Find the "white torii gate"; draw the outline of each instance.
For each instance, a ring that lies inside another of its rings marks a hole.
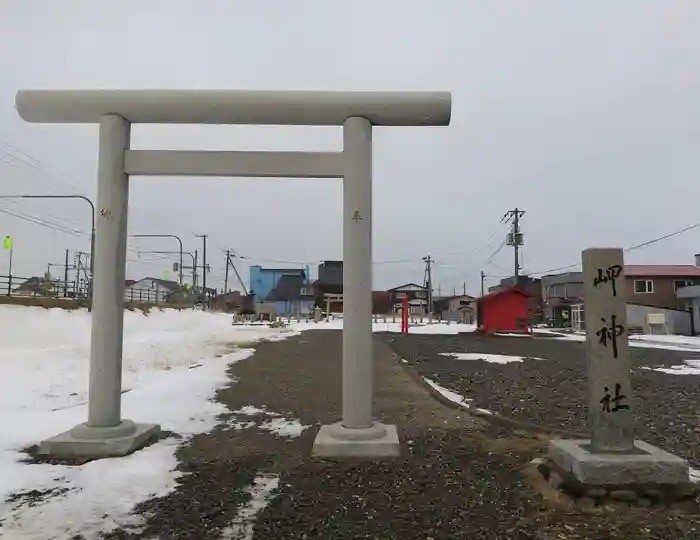
[[[372,125],[395,126],[449,125],[451,113],[451,95],[446,92],[377,92],[203,90],[20,90],[16,97],[17,110],[25,121],[43,123],[99,123],[98,212],[95,245],[88,420],[68,431],[41,442],[40,453],[58,456],[118,456],[128,454],[157,436],[161,427],[150,424],[137,424],[121,417],[121,384],[123,328],[123,290],[125,274],[129,175],[173,175],[196,176],[343,178],[343,286],[344,298],[342,422],[321,427],[312,454],[322,456],[397,456],[400,448],[396,427],[375,422],[372,416],[372,259],[371,255]],[[330,125],[343,127],[343,152],[266,152],[130,150],[130,127],[132,123],[248,124],[255,125]]]

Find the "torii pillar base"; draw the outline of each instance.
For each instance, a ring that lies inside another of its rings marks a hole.
[[[317,457],[340,458],[393,458],[400,456],[400,444],[396,425],[389,425],[376,422],[369,428],[360,429],[344,427],[341,422],[333,424],[321,426],[313,445],[312,455]]]
[[[160,426],[153,424],[137,424],[129,420],[123,420],[119,425],[112,427],[92,427],[85,424],[79,424],[70,430],[40,442],[39,454],[60,458],[81,458],[94,459],[125,456],[145,446],[159,437],[160,433]]]

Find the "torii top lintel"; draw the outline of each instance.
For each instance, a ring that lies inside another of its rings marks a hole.
[[[118,115],[132,123],[226,124],[272,125],[310,125],[341,126],[348,117],[363,117],[378,126],[426,126],[449,125],[451,115],[451,94],[447,92],[419,91],[320,91],[184,90],[19,90],[16,96],[16,106],[19,114],[25,121],[41,123],[98,123],[104,115]]]

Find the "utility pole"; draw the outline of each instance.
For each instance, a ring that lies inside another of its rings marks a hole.
[[[64,278],[64,297],[68,297],[68,279],[69,257],[69,251],[67,248],[65,251],[65,255]]]
[[[206,282],[207,272],[208,266],[207,268],[206,246],[206,242],[208,235],[204,234],[195,236],[202,238],[203,244],[203,255],[202,260],[203,258],[202,271],[202,288],[206,299],[207,292],[206,291]],[[206,301],[205,304],[206,307]]]
[[[463,282],[463,295],[466,295],[467,294],[466,289],[466,282]]]
[[[74,266],[76,270],[76,297],[78,292],[83,293],[83,282],[86,288],[85,290],[87,298],[90,298],[91,290],[91,285],[90,280],[91,278],[88,273],[88,270],[83,262],[83,255],[88,256],[88,254],[79,250],[74,257]],[[88,309],[91,310],[91,305],[88,303]],[[82,271],[83,278],[81,278],[81,273]]]
[[[203,243],[202,270],[202,291],[204,299],[203,305],[203,309],[206,310],[208,306],[208,300],[209,300],[207,288],[207,272],[209,271],[209,267],[207,264],[207,250],[206,252],[207,245],[206,243],[208,236],[207,234],[203,234],[199,235],[194,235],[202,239]]]
[[[503,217],[501,221],[502,223],[511,222],[511,231],[507,236],[506,244],[514,246],[514,285],[518,285],[519,279],[520,264],[519,261],[519,250],[523,243],[523,234],[520,230],[520,220],[524,215],[526,211],[516,208],[513,210],[509,210]]]
[[[424,277],[428,295],[427,302],[427,307],[428,313],[433,313],[433,303],[432,280],[432,271],[431,267],[434,262],[429,255],[423,258],[423,260],[426,264]]]
[[[230,250],[226,250],[226,262],[225,275],[224,294],[225,296],[228,292],[228,282],[229,272],[230,254]]]
[[[53,283],[57,284],[54,290],[55,297],[60,296],[60,277],[55,280],[52,280],[51,267],[58,267],[64,269],[63,275],[64,279],[63,286],[63,292],[64,298],[68,296],[68,270],[75,267],[69,264],[69,250],[65,249],[65,261],[63,264],[55,263],[47,263],[47,269],[44,276],[45,282],[50,282],[53,289]]]
[[[228,265],[232,268],[240,284],[244,294],[248,297],[248,292],[244,283],[235,265],[231,259],[231,250],[227,250],[227,268],[226,275],[228,280]],[[235,253],[234,256],[235,258]]]
[[[193,281],[193,287],[195,290],[198,284],[198,275],[197,271],[198,265],[198,250],[195,249],[194,254],[194,260]]]
[[[481,284],[481,296],[484,296],[484,292],[485,274],[483,270],[480,272]]]

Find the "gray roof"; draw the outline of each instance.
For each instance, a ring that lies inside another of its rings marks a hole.
[[[174,281],[166,280],[158,278],[151,277],[147,277],[138,280],[126,286],[128,287],[136,285],[141,282],[146,280],[150,280],[158,284],[159,286],[171,291],[179,290],[179,283]]]
[[[45,278],[36,276],[27,279],[12,290],[17,291],[35,291],[44,290],[45,284],[47,280]]]
[[[387,290],[390,292],[396,291],[398,290],[407,287],[414,287],[420,290],[425,290],[428,288],[427,287],[411,282],[412,283],[407,283]]]
[[[269,294],[266,299],[268,301],[290,301],[302,299],[300,292],[301,288],[305,285],[306,281],[302,275],[285,275],[280,277],[274,289]]]

